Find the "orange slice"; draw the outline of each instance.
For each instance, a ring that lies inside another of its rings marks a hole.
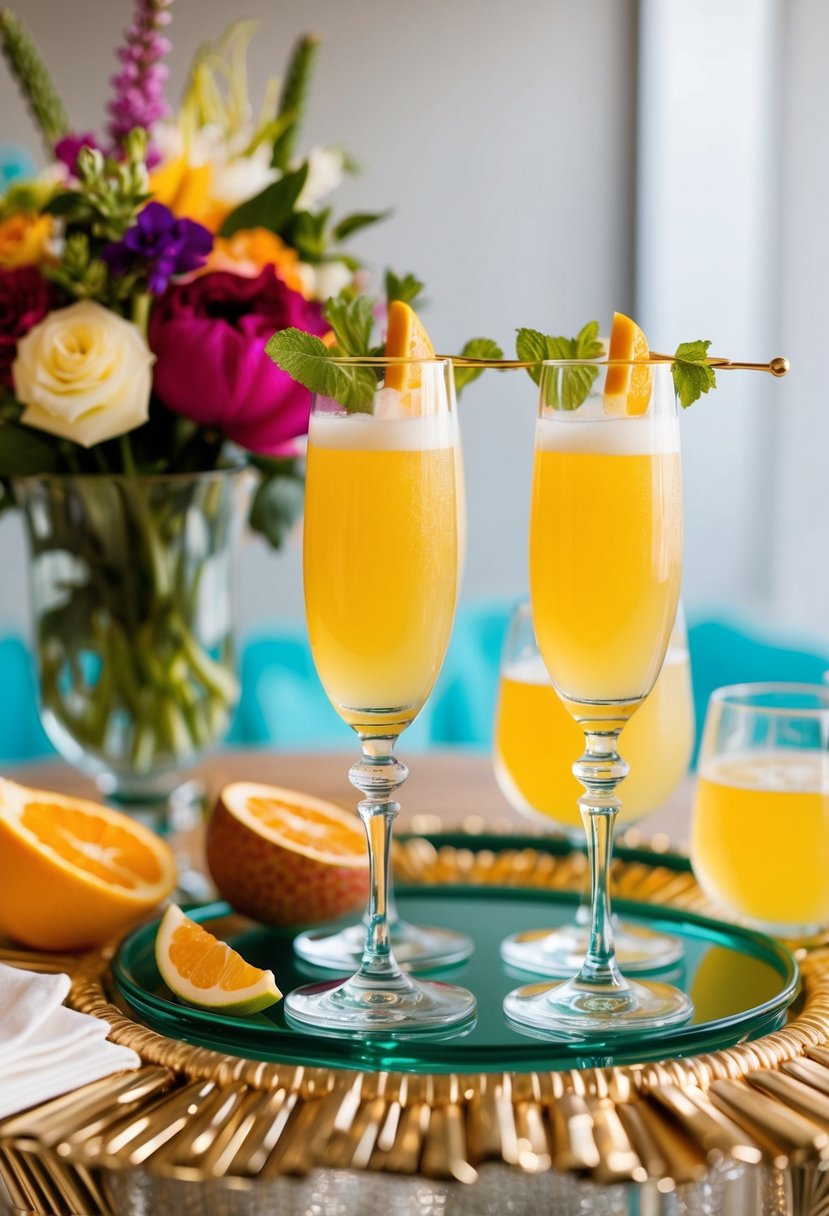
[[[418,316],[409,305],[399,300],[393,300],[389,306],[385,353],[389,357],[427,360],[434,358],[435,352],[430,339]],[[421,367],[417,364],[392,364],[387,367],[385,373],[385,385],[404,393],[421,387]]]
[[[310,924],[336,918],[365,903],[368,893],[368,857],[364,828],[355,814],[298,791],[273,786],[239,782],[224,787],[207,829],[207,858],[210,872],[222,896],[237,910],[263,923],[277,925]]]
[[[176,867],[171,849],[153,833],[121,813],[90,801],[28,788],[0,778],[0,929],[29,946],[51,950],[77,949],[98,944],[116,935],[168,896],[176,883]]]
[[[252,1015],[276,1003],[282,996],[271,970],[261,970],[248,963],[235,951],[188,917],[175,905],[170,905],[161,920],[156,938],[155,949],[156,962],[163,980],[176,996],[199,1008],[240,1016]]]
[[[620,415],[643,415],[647,410],[651,399],[652,383],[651,366],[645,362],[642,366],[635,366],[635,361],[649,360],[650,353],[645,335],[632,319],[616,311],[614,315],[608,351],[608,359],[612,363],[608,367],[604,390],[604,408],[606,413]],[[613,366],[612,360],[626,361]]]

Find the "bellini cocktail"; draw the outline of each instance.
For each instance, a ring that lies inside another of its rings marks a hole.
[[[518,989],[505,999],[507,1017],[535,1031],[570,1034],[589,1029],[608,1033],[629,1032],[686,1020],[692,1011],[686,995],[664,983],[625,981],[615,960],[608,888],[608,873],[614,821],[621,805],[615,791],[628,770],[617,749],[618,735],[653,687],[667,651],[678,603],[682,560],[681,472],[675,396],[668,366],[625,367],[629,384],[635,369],[638,390],[628,410],[608,394],[611,366],[606,381],[595,363],[569,361],[546,363],[541,374],[530,519],[530,584],[532,612],[539,649],[558,695],[583,732],[583,753],[572,769],[585,791],[577,801],[587,833],[591,865],[591,921],[588,951],[577,977],[564,984]],[[574,372],[585,390],[574,407]]]
[[[392,361],[393,373],[370,361],[363,370],[386,379],[357,411],[344,409],[338,400],[316,396],[309,429],[304,536],[304,585],[309,638],[316,668],[331,703],[360,738],[363,754],[348,775],[364,797],[358,808],[366,828],[371,862],[371,895],[367,914],[365,948],[359,970],[348,980],[296,989],[286,999],[287,1014],[294,1021],[337,1032],[438,1030],[471,1019],[476,1006],[471,992],[453,985],[418,982],[400,970],[391,948],[389,920],[389,855],[392,825],[399,808],[393,795],[408,773],[392,752],[398,737],[422,708],[440,671],[453,623],[458,577],[458,527],[453,380],[448,361]]]

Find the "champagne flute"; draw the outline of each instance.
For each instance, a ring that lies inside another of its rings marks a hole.
[[[634,1033],[687,1020],[693,1011],[688,997],[676,987],[654,981],[629,981],[621,975],[615,956],[608,878],[614,822],[622,803],[615,791],[629,769],[617,750],[620,732],[653,687],[666,654],[678,604],[681,578],[682,516],[678,418],[670,365],[617,365],[637,380],[638,412],[617,412],[618,394],[605,403],[600,366],[594,361],[549,361],[541,369],[530,524],[530,584],[533,620],[543,661],[563,704],[584,733],[584,751],[571,770],[585,790],[577,802],[587,834],[591,890],[591,918],[588,949],[577,976],[563,983],[529,985],[512,991],[503,1002],[506,1016],[518,1026],[555,1035]]]
[[[514,610],[504,645],[494,731],[494,769],[499,786],[514,809],[537,821],[556,822],[576,846],[585,838],[578,805],[579,786],[571,770],[571,760],[580,747],[582,732],[557,695],[538,649],[529,602],[524,601]],[[626,726],[622,738],[631,769],[619,820],[627,825],[658,810],[686,775],[694,743],[694,715],[685,620],[680,605],[663,666],[652,691]],[[570,975],[576,972],[588,946],[590,912],[588,888],[573,922],[551,930],[533,929],[512,934],[500,944],[503,961],[517,968],[547,975]],[[617,962],[628,972],[651,970],[676,963],[683,953],[677,938],[613,918]]]
[[[309,985],[287,994],[285,1010],[290,1021],[337,1033],[436,1031],[472,1021],[476,1001],[467,989],[444,983],[417,981],[401,970],[392,951],[389,927],[389,857],[393,822],[400,808],[393,796],[409,772],[393,753],[398,738],[424,705],[442,665],[453,622],[458,576],[454,387],[450,360],[343,360],[336,371],[336,396],[359,407],[346,410],[336,397],[315,396],[309,430],[304,533],[304,583],[309,639],[317,671],[333,706],[361,739],[362,757],[350,770],[349,779],[364,796],[358,808],[367,832],[371,876],[365,945],[359,969],[348,980]]]

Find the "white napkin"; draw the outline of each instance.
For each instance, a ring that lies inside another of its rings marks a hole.
[[[69,976],[35,973],[0,964],[0,1119],[113,1073],[140,1067],[140,1057],[132,1050],[107,1041],[108,1023],[62,1006],[71,986]]]

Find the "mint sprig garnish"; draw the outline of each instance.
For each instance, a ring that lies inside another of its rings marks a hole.
[[[683,408],[687,408],[703,394],[716,386],[716,376],[714,370],[707,361],[707,353],[711,344],[710,340],[699,340],[688,343],[681,343],[677,348],[672,366],[672,375],[676,393]]]
[[[466,342],[461,352],[461,357],[473,359],[498,360],[503,359],[503,351],[494,340],[486,338],[473,338]],[[473,367],[456,364],[453,369],[455,391],[458,398],[466,387],[480,377],[484,370],[484,367]]]
[[[338,357],[383,357],[383,347],[374,343],[376,301],[370,295],[345,293],[326,302],[322,313],[333,331],[334,341],[330,346],[317,337],[295,328],[289,328],[275,333],[266,344],[266,353],[279,368],[312,392],[334,399],[349,412],[369,412],[384,366],[351,366],[336,361]],[[409,304],[420,295],[425,285],[412,274],[399,276],[389,269],[386,274],[387,302],[397,298]],[[504,357],[500,347],[488,338],[474,338],[465,344],[462,354],[468,358],[499,359]],[[457,395],[481,374],[483,368],[455,366],[454,373]]]
[[[516,349],[518,359],[538,365],[526,369],[536,385],[540,383],[542,371],[540,364],[546,360],[586,360],[600,358],[604,352],[603,343],[598,339],[599,321],[586,323],[574,338],[546,335],[536,330],[520,327],[517,332]],[[563,410],[575,410],[585,401],[599,372],[599,367],[581,366],[560,369],[559,376],[545,376],[545,405]]]

